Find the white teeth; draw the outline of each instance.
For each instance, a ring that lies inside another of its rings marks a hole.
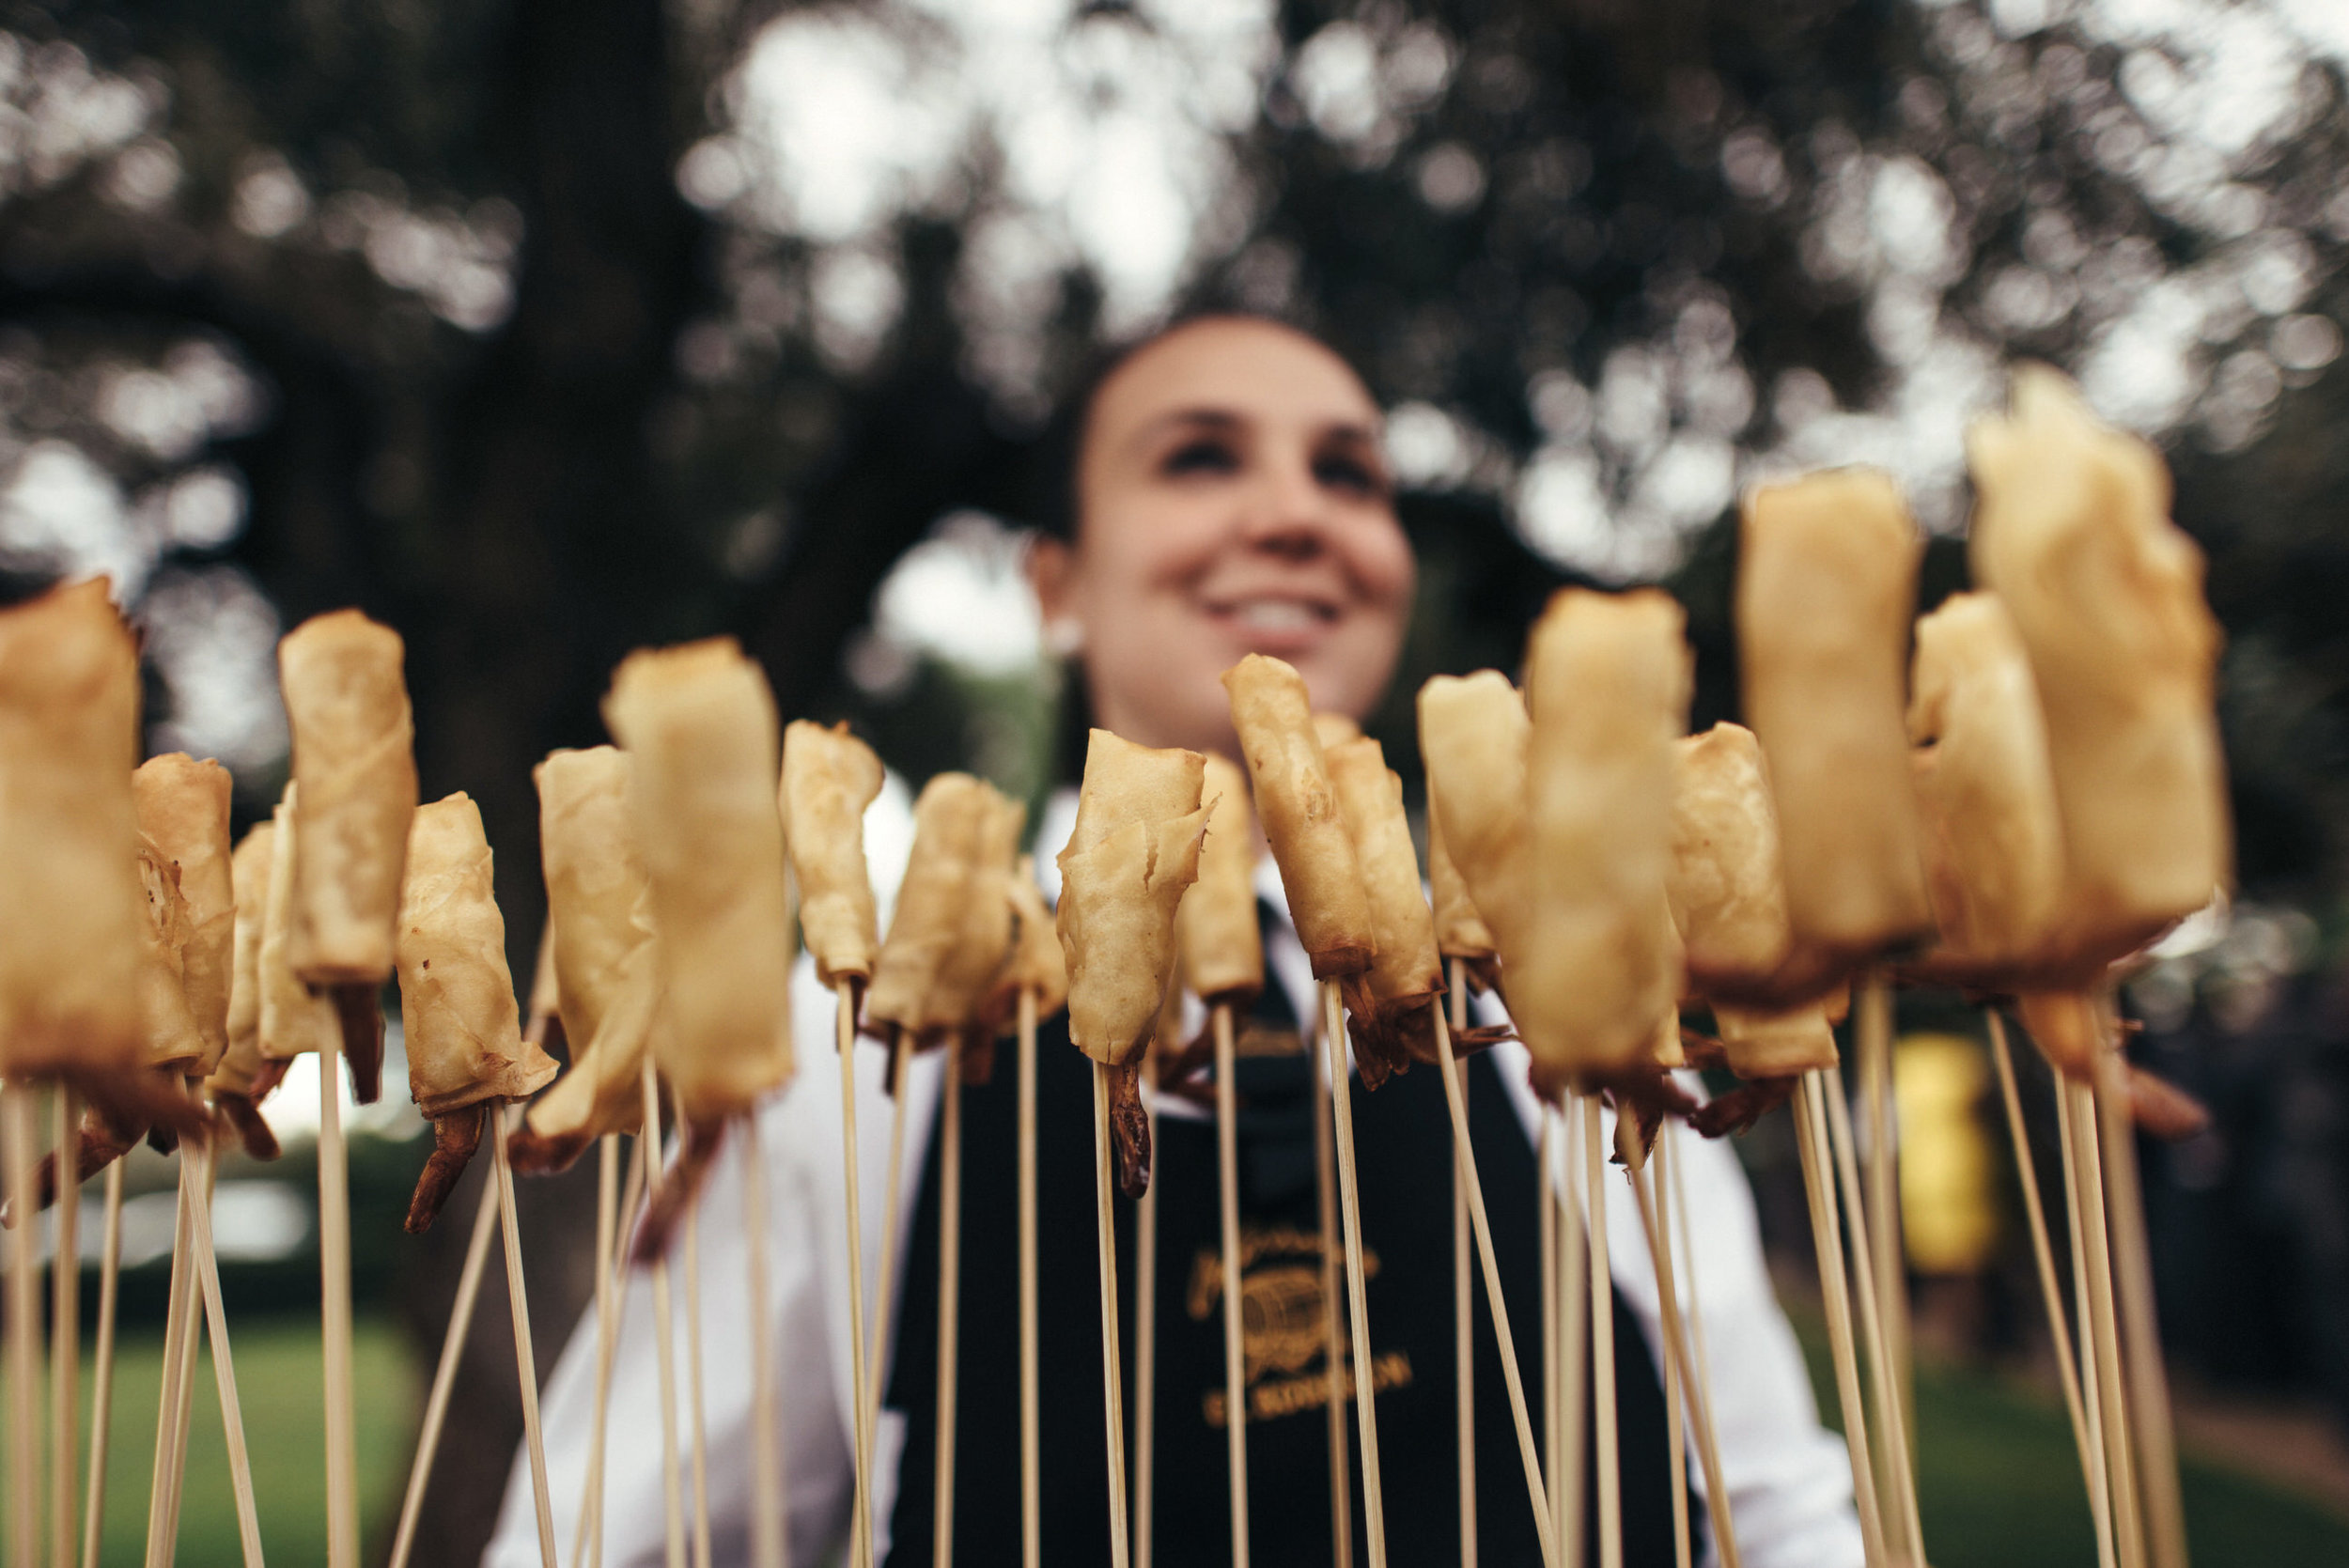
[[[1320,619],[1310,607],[1291,600],[1263,599],[1243,602],[1234,608],[1235,618],[1249,630],[1271,633],[1291,633],[1309,629],[1318,625]]]

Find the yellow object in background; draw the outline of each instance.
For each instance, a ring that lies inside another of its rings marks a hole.
[[[1977,1274],[1988,1265],[1999,1235],[1995,1163],[1980,1110],[1989,1081],[1983,1046],[1969,1038],[1938,1032],[1904,1035],[1895,1045],[1894,1092],[1899,1130],[1901,1210],[1909,1263],[1921,1274],[1947,1275]]]

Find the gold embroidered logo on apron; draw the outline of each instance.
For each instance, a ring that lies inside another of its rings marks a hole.
[[[1243,1228],[1240,1248],[1240,1303],[1249,1421],[1255,1421],[1324,1407],[1330,1394],[1326,1352],[1330,1302],[1325,1298],[1322,1248],[1318,1234],[1288,1227]],[[1221,1314],[1225,1278],[1220,1249],[1202,1249],[1196,1253],[1187,1292],[1186,1308],[1194,1321],[1204,1323]],[[1408,1352],[1394,1351],[1371,1357],[1373,1392],[1407,1386],[1413,1380]],[[1220,1381],[1202,1394],[1203,1414],[1208,1425],[1221,1429],[1226,1422],[1226,1391]],[[1340,1379],[1342,1399],[1352,1397],[1356,1365],[1345,1317],[1340,1313],[1337,1337],[1348,1358]],[[1364,1278],[1376,1278],[1380,1266],[1377,1252],[1364,1249]]]

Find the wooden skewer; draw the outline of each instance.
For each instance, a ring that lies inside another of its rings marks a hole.
[[[1555,1265],[1558,1411],[1552,1502],[1553,1531],[1559,1543],[1561,1564],[1582,1560],[1586,1507],[1583,1468],[1586,1397],[1587,1292],[1584,1287],[1587,1230],[1576,1193],[1581,1139],[1579,1114],[1554,1112],[1558,1133],[1559,1166],[1545,1172],[1545,1201],[1551,1204],[1559,1229],[1558,1254]]]
[[[178,1492],[188,1424],[184,1410],[192,1382],[192,1358],[196,1291],[191,1265],[192,1227],[191,1200],[192,1163],[183,1157],[178,1169],[173,1258],[168,1293],[155,1454],[151,1471],[146,1562],[148,1568],[167,1568],[175,1554],[178,1530]]]
[[[204,1327],[200,1285],[194,1261],[194,1208],[210,1202],[212,1169],[194,1162],[192,1152],[182,1147],[181,1170],[187,1183],[178,1221],[185,1240],[177,1287],[182,1307],[178,1336],[168,1363],[174,1370],[171,1389],[166,1397],[174,1417],[163,1483],[161,1545],[162,1561],[168,1568],[176,1555],[184,1492],[185,1469],[193,1414],[194,1373]]]
[[[1717,1428],[1713,1421],[1709,1358],[1704,1342],[1704,1317],[1696,1272],[1696,1259],[1684,1187],[1680,1179],[1680,1155],[1677,1151],[1679,1126],[1668,1118],[1660,1133],[1657,1173],[1670,1212],[1662,1222],[1678,1232],[1677,1254],[1685,1266],[1687,1323],[1689,1332],[1690,1375],[1685,1380],[1700,1443],[1714,1445],[1715,1458],[1707,1476],[1719,1470]],[[1731,1503],[1726,1491],[1725,1484],[1717,1493],[1708,1480],[1707,1507],[1718,1537],[1734,1536]]]
[[[1475,1165],[1459,1071],[1440,999],[1431,999],[1434,1027],[1455,1142],[1455,1182],[1464,1194],[1484,1272],[1504,1377],[1544,1562],[1556,1568],[1559,1546],[1553,1531],[1553,1518],[1523,1389],[1478,1171]]]
[[[1550,1499],[1549,1519],[1553,1539],[1563,1543],[1563,1517],[1558,1506],[1563,1498],[1565,1419],[1563,1414],[1565,1342],[1561,1309],[1561,1291],[1579,1289],[1579,1278],[1571,1280],[1561,1272],[1560,1245],[1561,1204],[1553,1182],[1559,1157],[1558,1140],[1559,1115],[1545,1103],[1540,1110],[1540,1126],[1537,1141],[1537,1252],[1541,1280],[1542,1348],[1545,1453],[1547,1457],[1546,1489]]]
[[[1985,1010],[1988,1037],[2001,1094],[2027,1215],[2035,1263],[2048,1320],[2061,1386],[2087,1484],[2095,1489],[2092,1447],[2066,1316],[2006,1031],[1997,1010]]]
[[[97,1568],[102,1534],[106,1472],[110,1443],[115,1334],[118,1295],[123,1188],[123,1161],[118,1159],[106,1166],[100,1291],[95,1355],[88,1469],[82,1527],[81,1568]]]
[[[957,1391],[963,1094],[958,1048],[951,1048],[942,1092],[941,1147],[940,1233],[937,1343],[937,1396],[933,1507],[935,1568],[950,1568],[953,1561]]]
[[[1236,1046],[1231,1004],[1219,1002],[1211,1011],[1210,1024],[1215,1052],[1219,1172],[1219,1215],[1222,1265],[1226,1427],[1233,1568],[1250,1568],[1246,1440],[1247,1414],[1242,1300],[1243,1269],[1238,1215],[1237,1144]]]
[[[1335,1111],[1325,1054],[1308,1046],[1312,1062],[1315,1137],[1323,1313],[1325,1373],[1325,1413],[1328,1435],[1333,1561],[1335,1568],[1354,1568],[1350,1473],[1350,1443],[1345,1411],[1346,1342],[1339,1316],[1342,1297],[1339,1232],[1331,1123]]]
[[[1355,1400],[1363,1477],[1365,1539],[1370,1568],[1385,1568],[1382,1491],[1375,1405],[1376,1361],[1368,1328],[1363,1255],[1351,1108],[1351,1082],[1341,998],[1336,982],[1322,983],[1323,1031],[1334,1111],[1337,1171],[1345,1237]]]
[[[770,1340],[771,1290],[767,1210],[767,1172],[761,1149],[759,1117],[754,1110],[742,1122],[745,1203],[744,1207],[751,1321],[753,1523],[754,1561],[757,1568],[786,1568],[787,1536],[779,1440],[780,1407]]]
[[[836,1003],[835,1046],[841,1078],[847,1225],[848,1312],[851,1364],[852,1436],[857,1452],[853,1471],[851,1568],[873,1568],[874,1545],[870,1494],[871,1433],[866,1414],[866,1385],[871,1379],[864,1346],[864,1324],[855,1083],[856,1001],[853,979],[843,975],[835,984]]]
[[[1876,1306],[1897,1424],[1889,1419],[1878,1423],[1883,1474],[1899,1482],[1892,1489],[1914,1562],[1922,1563],[1921,1523],[1916,1500],[1913,1374],[1896,1161],[1898,1143],[1892,1050],[1893,1016],[1891,989],[1879,970],[1862,981],[1855,1036],[1859,1072],[1859,1099],[1866,1135],[1866,1198],[1865,1214]]]
[[[1477,1568],[1479,1553],[1475,1468],[1472,1247],[1466,1179],[1462,1167],[1455,1164],[1453,1188],[1453,1219],[1455,1306],[1455,1409],[1460,1534],[1460,1568]],[[1469,1027],[1465,962],[1455,957],[1449,964],[1451,1029],[1455,1035]],[[1465,1100],[1468,1066],[1463,1062],[1452,1073]],[[1472,1169],[1473,1151],[1463,1144],[1461,1159]]]
[[[1092,1063],[1096,1148],[1097,1223],[1110,1516],[1109,1527],[1112,1568],[1129,1568],[1123,1409],[1120,1384],[1120,1343],[1112,1193],[1113,1186],[1109,1114],[1108,1067],[1097,1061]]]
[[[17,1217],[8,1255],[6,1348],[8,1372],[10,1524],[8,1531],[11,1568],[39,1568],[41,1542],[39,1413],[39,1347],[37,1339],[39,1278],[34,1216],[34,1146],[37,1124],[36,1090],[20,1079],[0,1089],[0,1111],[5,1124],[6,1192],[10,1212]]]
[[[1593,1353],[1593,1402],[1595,1406],[1599,1560],[1601,1568],[1623,1568],[1623,1522],[1610,1266],[1603,1179],[1605,1162],[1598,1097],[1595,1093],[1582,1098],[1582,1132],[1589,1253]]]
[[[1133,1558],[1135,1568],[1150,1568],[1151,1557],[1154,1462],[1157,1215],[1160,1171],[1136,1203],[1134,1433]],[[1153,1150],[1159,1146],[1155,1097],[1145,1096],[1144,1115]],[[1154,1074],[1155,1054],[1146,1054],[1138,1067],[1145,1077]]]
[[[51,1555],[54,1568],[74,1568],[76,1545],[75,1527],[78,1498],[77,1452],[79,1347],[79,1183],[77,1179],[77,1099],[70,1088],[60,1086],[54,1097],[52,1145],[57,1186],[52,1269],[51,1471]]]
[[[1925,1563],[1918,1514],[1904,1402],[1901,1396],[1882,1291],[1899,1288],[1879,1279],[1873,1234],[1858,1175],[1853,1128],[1841,1087],[1823,1079],[1821,1099],[1825,1107],[1833,1160],[1846,1220],[1850,1228],[1861,1336],[1866,1345],[1876,1406],[1880,1498],[1889,1498],[1888,1547],[1896,1540],[1902,1553],[1912,1565]]]
[[[617,1280],[619,1224],[622,1215],[633,1216],[645,1184],[646,1141],[640,1137],[630,1163],[627,1196],[615,1207],[614,1191],[620,1157],[618,1133],[606,1133],[599,1138],[597,1277],[598,1353],[596,1395],[588,1461],[574,1539],[573,1563],[583,1565],[600,1560],[602,1541],[600,1526],[605,1474],[610,1384],[626,1297]],[[754,1353],[764,1352],[763,1342],[754,1339]]]
[[[406,1568],[412,1547],[423,1499],[437,1450],[463,1346],[470,1330],[498,1216],[496,1182],[485,1179],[432,1384],[429,1390],[389,1561],[389,1568]]]
[[[530,1466],[540,1550],[544,1568],[557,1568],[557,1550],[538,1405],[538,1390],[516,1212],[514,1184],[507,1146],[507,1120],[501,1111],[490,1112],[493,1157],[526,1445]]]
[[[1855,1503],[1861,1529],[1864,1557],[1870,1568],[1884,1568],[1887,1560],[1851,1320],[1851,1304],[1827,1145],[1821,1069],[1805,1072],[1798,1082],[1795,1109],[1797,1141],[1810,1209],[1830,1346],[1853,1475]]]
[[[2104,1167],[2092,1092],[2088,1084],[2065,1080],[2063,1088],[2074,1126],[2074,1152],[2079,1163],[2077,1192],[2080,1207],[2089,1289],[2091,1358],[2094,1365],[2104,1428],[2108,1488],[2113,1517],[2117,1557],[2122,1568],[2145,1568],[2146,1549],[2128,1432],[2128,1404],[2124,1390],[2104,1192]]]
[[[317,1152],[319,1201],[329,1568],[359,1568],[348,1157],[339,1110],[340,1054],[333,1048],[319,1053],[320,1125]]]
[[[866,1347],[867,1380],[864,1417],[865,1442],[871,1443],[879,1423],[879,1411],[888,1376],[893,1338],[895,1260],[900,1239],[905,1133],[908,1115],[908,1076],[915,1042],[910,1031],[898,1030],[891,1064],[892,1121],[884,1200],[883,1245],[879,1262],[871,1336]],[[874,1462],[870,1447],[860,1458],[861,1467]]]
[[[2118,1568],[2118,1552],[2100,1392],[2091,1335],[2092,1320],[2087,1268],[2085,1219],[2077,1183],[2078,1168],[2068,1091],[2060,1072],[2055,1086],[2074,1294],[2074,1312],[2085,1426],[2088,1435],[2089,1489],[2100,1568]]]
[[[691,1541],[695,1568],[712,1568],[712,1546],[708,1479],[708,1427],[705,1404],[698,1232],[698,1203],[685,1215],[683,1254],[689,1404],[692,1431],[690,1464],[692,1502]]]
[[[263,1553],[258,1529],[253,1476],[245,1440],[210,1224],[211,1151],[205,1141],[191,1139],[186,1147],[197,1164],[199,1192],[191,1206],[194,1257],[201,1288],[222,1416],[244,1568],[262,1568]]]
[[[1040,1568],[1040,1467],[1035,1101],[1037,997],[1034,988],[1022,987],[1018,999],[1018,1181],[1019,1208],[1018,1233],[1021,1399],[1022,1568]]]
[[[661,1421],[664,1505],[664,1560],[668,1568],[686,1568],[687,1554],[685,1513],[679,1471],[676,1375],[676,1343],[666,1253],[655,1258],[651,1269],[659,1373],[658,1382]],[[659,1158],[660,1121],[655,1066],[648,1053],[642,1067],[643,1144],[646,1165],[646,1202],[651,1203],[662,1178],[655,1174]]]

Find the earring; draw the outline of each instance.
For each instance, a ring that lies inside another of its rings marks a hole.
[[[1056,658],[1070,659],[1082,650],[1083,635],[1081,624],[1072,617],[1052,618],[1044,628],[1044,642],[1047,651]]]

